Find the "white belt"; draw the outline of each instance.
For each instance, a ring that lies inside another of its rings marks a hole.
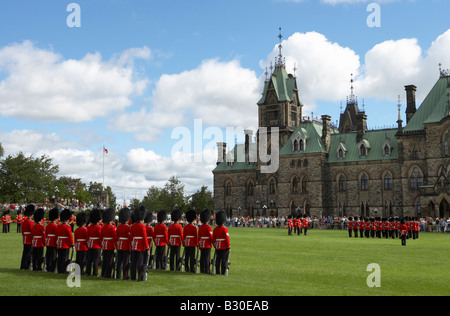
[[[52,234],[50,234],[46,236],[50,237],[55,237],[57,235]]]
[[[199,239],[210,239],[210,237],[202,237]]]
[[[143,237],[133,237],[133,239],[143,239]]]
[[[174,238],[179,237],[181,238],[181,236],[179,235],[171,235],[170,238]]]
[[[62,239],[69,238],[68,236],[58,236],[58,239]]]
[[[33,236],[33,239],[38,238],[43,238],[43,236]]]
[[[216,241],[225,241],[227,239],[216,239]]]
[[[119,240],[128,240],[128,238],[124,237],[119,237]]]
[[[87,241],[86,240],[86,239],[78,239],[77,242]]]
[[[31,234],[31,232],[25,232],[22,234]]]
[[[91,237],[88,239],[93,240],[98,240],[101,238],[97,237]]]
[[[196,236],[186,236],[186,238],[194,238]]]
[[[103,240],[113,240],[113,238],[111,237],[104,237]]]
[[[165,237],[165,235],[156,235],[156,237]]]

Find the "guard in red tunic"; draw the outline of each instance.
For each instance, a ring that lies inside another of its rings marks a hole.
[[[400,222],[399,229],[401,241],[402,246],[406,246],[406,241],[408,232],[407,223],[405,218],[402,218]]]
[[[303,217],[302,222],[303,230],[305,237],[307,234],[309,224],[308,219],[308,218],[307,214],[304,214]]]
[[[57,272],[61,274],[67,273],[66,269],[69,263],[69,253],[71,248],[74,248],[74,242],[71,227],[69,223],[71,218],[71,212],[69,209],[65,209],[61,212],[60,219],[61,222],[56,231],[57,243],[57,255],[58,253],[57,262]]]
[[[154,230],[152,226],[151,227],[153,220],[153,213],[149,211],[148,211],[145,216],[144,223],[146,227],[147,235],[147,239],[149,247],[148,252],[150,254],[150,258],[148,259],[147,256],[147,251],[143,261],[147,263],[147,258],[149,263],[149,264],[147,268],[151,270],[153,263],[153,257],[152,253],[153,247],[153,240]]]
[[[230,251],[230,246],[231,248],[228,230],[223,224],[226,222],[226,215],[224,211],[219,211],[216,215],[216,222],[217,226],[213,229],[213,240],[216,253],[216,274],[221,274],[225,275],[227,268],[228,259]]]
[[[185,254],[185,258],[184,263],[186,272],[191,272],[195,273],[195,268],[196,270],[195,263],[195,251],[198,244],[198,234],[197,227],[193,225],[197,217],[195,210],[192,209],[186,212],[186,219],[188,223],[185,227],[184,225],[183,234],[184,238],[183,242]]]
[[[31,230],[32,240],[32,261],[33,271],[42,271],[42,267],[44,254],[45,240],[45,228],[41,222],[44,217],[45,213],[44,209],[40,208],[35,211],[34,215],[35,225],[34,224]]]
[[[292,216],[290,215],[288,218],[288,235],[291,236],[292,236],[292,233],[294,225],[292,220]]]
[[[102,269],[101,276],[107,278],[111,278],[114,265],[114,256],[116,241],[116,229],[114,225],[115,219],[115,212],[113,208],[108,208],[103,211],[103,221],[104,225],[101,229],[102,247],[103,254],[102,255]]]
[[[116,245],[117,249],[117,269],[116,273],[119,280],[121,278],[121,274],[123,271],[123,279],[125,280],[129,278],[129,261],[131,246],[131,239],[130,235],[131,227],[128,223],[131,217],[131,211],[127,208],[122,208],[119,212],[119,224],[117,228],[117,241]]]
[[[88,235],[88,231],[86,226],[87,222],[86,213],[81,212],[76,215],[76,223],[78,227],[74,233],[74,238],[76,254],[76,262],[80,267],[80,271],[81,275],[85,275],[85,270],[86,258],[88,249],[87,247]]]
[[[49,272],[54,273],[56,268],[57,253],[56,244],[57,239],[56,236],[56,231],[58,226],[59,218],[59,210],[56,208],[54,208],[49,211],[49,218],[50,222],[45,229],[46,239],[45,244],[46,242],[46,271]]]
[[[348,231],[349,237],[352,237],[353,227],[353,217],[349,217],[348,220]]]
[[[98,209],[94,209],[89,213],[90,224],[87,229],[88,231],[88,241],[87,245],[88,249],[86,261],[86,275],[91,276],[89,275],[98,276],[98,266],[100,262],[101,246],[101,232],[102,212]]]
[[[365,237],[368,238],[370,237],[371,225],[370,219],[369,218],[365,218]]]
[[[16,217],[17,229],[17,233],[21,233],[21,226],[23,221],[23,217],[21,213],[21,209],[19,209]]]
[[[364,238],[365,226],[365,221],[364,217],[359,217],[359,226],[360,238]]]
[[[155,227],[154,232],[154,240],[156,248],[155,253],[156,269],[166,269],[167,260],[165,252],[166,246],[168,242],[168,236],[167,227],[164,223],[167,217],[166,211],[158,211],[157,218],[158,223]]]
[[[210,274],[210,261],[211,249],[213,242],[213,234],[211,226],[209,224],[211,217],[211,211],[205,208],[200,214],[200,220],[202,224],[198,229],[198,233],[199,249],[201,254],[200,259],[200,273]]]
[[[147,231],[145,225],[143,224],[146,214],[146,210],[144,206],[139,206],[133,213],[132,218],[134,221],[130,231],[130,236],[132,240],[131,245],[131,253],[130,276],[130,280],[136,280],[136,273],[137,275],[137,281],[144,281],[145,267],[144,259],[146,251],[149,256],[149,247],[147,237]]]
[[[8,224],[10,219],[11,219],[9,215],[9,210],[8,210],[3,213],[2,221],[3,227],[3,233],[8,233]],[[8,219],[9,217],[9,221]]]
[[[170,252],[169,263],[170,261],[170,271],[180,271],[182,265],[178,264],[180,261],[180,255],[181,247],[183,239],[183,227],[178,223],[181,219],[181,212],[178,208],[172,211],[171,218],[173,222],[168,228],[168,232]]]
[[[24,213],[24,218],[22,226],[23,248],[23,252],[22,256],[20,269],[28,270],[31,265],[32,245],[32,241],[31,230],[34,223],[32,219],[34,214],[35,209],[34,205],[31,204],[26,206]]]

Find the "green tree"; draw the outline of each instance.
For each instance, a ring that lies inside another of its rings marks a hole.
[[[16,202],[22,201],[26,199],[29,202],[35,201],[42,202],[54,191],[56,175],[59,171],[59,166],[53,164],[52,160],[45,155],[35,158],[33,156],[27,157],[21,152],[15,156],[10,155],[0,162],[0,195],[3,201]]]
[[[193,207],[196,209],[197,213],[201,212],[203,209],[207,209],[212,210],[214,206],[213,195],[211,191],[209,191],[207,186],[202,186],[202,188],[192,195],[191,196],[191,207]]]

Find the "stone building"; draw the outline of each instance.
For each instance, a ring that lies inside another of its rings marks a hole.
[[[420,106],[416,107],[415,93],[417,89],[414,85],[405,86],[407,103],[405,125],[398,106],[397,128],[373,130],[367,130],[367,115],[360,109],[352,88],[346,107],[340,117],[339,126],[332,126],[330,116],[322,115],[320,120],[301,115],[303,106],[300,100],[295,76],[286,72],[280,44],[280,52],[272,73],[265,83],[262,98],[257,102],[259,131],[245,131],[245,143],[236,145],[228,151],[226,143],[218,143],[218,163],[214,171],[214,201],[216,210],[225,210],[228,215],[256,216],[263,215],[283,216],[300,213],[316,216],[373,216],[388,217],[393,216],[450,217],[450,72],[441,70],[438,80]],[[277,169],[273,172],[263,172],[263,167],[275,161],[273,157],[277,158]],[[263,160],[261,156],[266,153],[272,157],[272,161]],[[278,141],[270,137],[276,132]]]

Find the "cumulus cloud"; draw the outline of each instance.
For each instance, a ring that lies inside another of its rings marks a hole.
[[[142,94],[149,82],[145,79],[137,78],[132,66],[134,58],[150,58],[150,51],[147,47],[128,50],[111,61],[103,61],[100,53],[90,54],[79,60],[67,59],[51,50],[38,48],[30,40],[19,44],[8,45],[0,50],[0,73],[4,73],[5,79],[0,82],[0,114],[7,117],[12,116],[42,121],[75,122],[91,121],[96,117],[103,117],[114,112],[122,111],[132,104],[131,97]]]

